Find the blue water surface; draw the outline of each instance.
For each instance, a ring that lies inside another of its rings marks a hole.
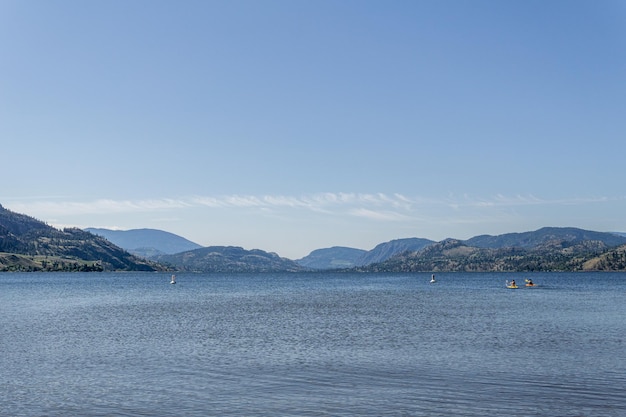
[[[179,274],[176,285],[169,284],[169,275],[153,273],[10,273],[0,274],[0,416],[554,416],[625,416],[626,408],[626,273],[437,274],[437,283],[429,284],[430,274]],[[532,288],[506,289],[505,281],[514,279],[521,285],[527,277],[539,285]]]

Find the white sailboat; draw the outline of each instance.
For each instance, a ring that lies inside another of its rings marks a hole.
[[[176,284],[176,276],[173,274],[171,277],[170,285],[171,284]]]

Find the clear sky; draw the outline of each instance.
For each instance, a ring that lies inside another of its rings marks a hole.
[[[370,249],[382,242],[407,237],[466,239],[476,235],[531,231],[546,226],[568,226],[600,231],[626,231],[626,2],[619,0],[423,0],[233,0],[135,1],[0,0],[0,205],[59,227],[154,228],[176,233],[202,245],[232,245],[269,251],[295,260],[315,249],[336,246]]]

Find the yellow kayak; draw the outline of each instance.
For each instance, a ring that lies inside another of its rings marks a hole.
[[[506,285],[507,288],[512,289],[516,289],[519,287],[516,285]]]

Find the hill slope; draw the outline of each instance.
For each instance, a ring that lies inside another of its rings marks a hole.
[[[313,251],[305,257],[297,260],[295,262],[303,267],[315,269],[326,269],[349,268],[358,265],[359,260],[367,251],[359,249],[344,247],[332,247],[330,248],[318,249]]]
[[[153,258],[157,261],[171,265],[180,270],[196,272],[296,272],[306,269],[291,260],[279,257],[278,255],[260,250],[246,250],[240,247],[226,246],[212,246],[170,255],[161,255]]]
[[[585,262],[583,266],[583,270],[612,271],[626,271],[626,245],[623,245],[604,253],[597,257],[592,258]]]
[[[474,237],[465,241],[465,245],[482,248],[501,248],[508,247],[531,248],[553,241],[567,242],[571,244],[575,244],[585,241],[599,241],[608,247],[617,246],[626,242],[626,236],[620,236],[614,233],[609,233],[590,231],[577,228],[567,227],[563,228],[555,227],[545,227],[534,231],[519,233],[509,233],[496,236],[484,235]]]
[[[136,257],[127,252],[101,237],[93,235],[80,229],[70,228],[59,230],[24,214],[19,214],[6,209],[0,205],[0,271],[20,270],[31,271],[50,271],[54,270],[75,271],[115,270],[134,271],[151,271],[163,269],[160,265]]]
[[[114,230],[99,228],[87,228],[85,230],[93,234],[101,236],[118,246],[130,252],[146,258],[150,258],[156,255],[167,254],[172,254],[201,248],[202,246],[195,243],[173,233],[155,229],[148,229]]]

